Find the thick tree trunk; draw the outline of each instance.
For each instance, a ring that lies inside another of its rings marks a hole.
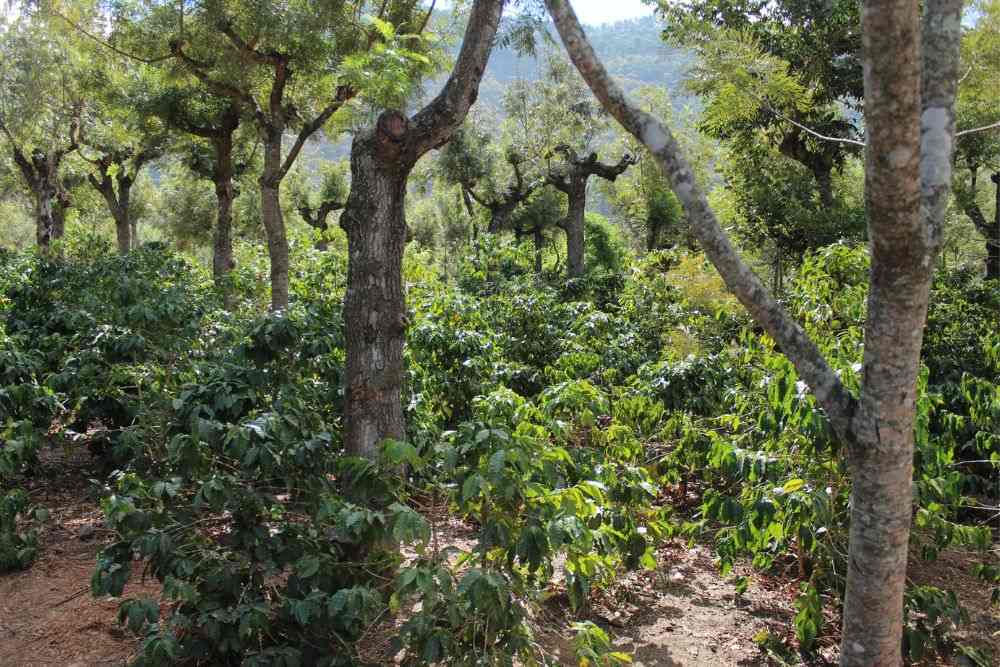
[[[827,211],[831,210],[834,205],[834,201],[832,179],[832,167],[828,165],[824,164],[820,167],[813,168],[813,174],[816,181],[821,206]]]
[[[815,394],[837,432],[849,443],[853,476],[850,543],[841,662],[848,667],[898,667],[901,663],[902,609],[912,504],[911,489],[916,380],[931,277],[950,191],[954,137],[954,105],[957,86],[962,3],[958,0],[924,3],[925,25],[919,26],[920,4],[915,0],[865,0],[862,12],[866,129],[866,185],[872,261],[861,398],[855,402],[812,341],[766,291],[732,247],[669,129],[630,102],[597,58],[569,4],[564,0],[545,0],[574,64],[610,114],[650,150],[677,195],[702,246],[730,289],[777,342]]]
[[[131,181],[127,179],[119,179],[118,200],[115,213],[119,249],[119,253],[124,255],[132,250],[136,242],[134,234],[135,228],[135,222],[132,218],[130,201],[131,187]]]
[[[234,266],[232,239],[232,206],[235,195],[233,184],[234,169],[232,158],[232,134],[235,130],[236,122],[230,122],[227,127],[212,140],[215,153],[215,165],[212,173],[217,203],[217,218],[213,238],[213,279],[217,289],[222,293],[224,307],[228,310],[234,307],[234,296],[228,281],[229,275]]]
[[[940,243],[940,225],[933,215],[942,215],[950,181],[954,121],[953,110],[961,4],[955,0],[940,0],[928,9],[923,32],[920,23],[920,4],[914,0],[866,0],[862,11],[866,126],[866,196],[871,244],[871,274],[865,335],[862,391],[853,423],[851,515],[841,663],[844,667],[901,666],[902,625],[912,507],[912,484],[915,408],[920,355],[935,256]],[[925,39],[921,56],[921,33]]]
[[[582,278],[585,272],[585,220],[586,198],[586,178],[574,177],[572,187],[568,193],[568,212],[565,227],[567,250],[567,277],[571,279]]]
[[[232,204],[234,196],[231,174],[218,173],[215,182],[215,189],[217,200],[217,218],[213,241],[213,277],[216,287],[222,293],[224,306],[227,310],[232,308],[234,304],[232,289],[228,282],[228,277],[234,266],[232,239]]]
[[[380,156],[375,131],[368,131],[355,139],[351,157],[352,179],[351,194],[339,222],[348,236],[348,285],[344,304],[346,341],[344,444],[349,454],[375,459],[382,440],[404,438],[405,426],[401,400],[401,389],[404,377],[403,348],[407,323],[402,278],[402,261],[407,235],[404,201],[409,168],[397,161]]]
[[[116,208],[113,214],[115,222],[118,251],[120,255],[125,255],[129,253],[132,247],[131,232],[131,227],[126,210]]]
[[[51,179],[43,177],[36,180],[33,186],[33,193],[35,200],[36,240],[37,245],[42,252],[47,254],[52,240],[57,240],[60,226],[57,221],[58,216],[56,212],[57,205],[57,189]]]
[[[280,133],[270,132],[264,154],[264,169],[259,181],[261,198],[261,218],[267,237],[270,266],[271,288],[271,309],[276,311],[287,309],[289,301],[289,248],[280,203],[281,137]]]

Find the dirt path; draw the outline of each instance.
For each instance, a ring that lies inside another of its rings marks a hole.
[[[49,509],[50,515],[43,528],[39,558],[28,570],[0,575],[0,667],[28,667],[55,665],[62,667],[87,667],[101,665],[123,665],[135,652],[138,639],[126,635],[116,622],[118,599],[94,599],[88,588],[97,552],[106,536],[100,527],[101,513],[86,491],[86,478],[79,462],[46,461],[44,476],[26,482],[32,501]],[[156,587],[131,584],[125,591],[126,595],[156,594]]]
[[[709,548],[674,541],[658,551],[659,571],[630,573],[617,579],[609,590],[596,595],[589,612],[573,614],[558,582],[552,585],[552,597],[533,620],[538,643],[555,663],[575,667],[572,622],[589,619],[607,630],[619,650],[633,654],[636,667],[742,667],[776,664],[754,641],[765,634],[779,640],[791,640],[797,585],[793,578],[752,574],[749,590],[736,600],[733,580],[720,577]],[[88,492],[86,462],[57,460],[44,464],[42,475],[26,483],[34,503],[47,507],[51,513],[42,533],[40,558],[29,570],[0,576],[0,667],[123,665],[135,655],[139,639],[124,632],[116,621],[119,599],[93,599],[88,588],[96,553],[109,536],[101,526],[101,513]],[[963,603],[969,607],[971,624],[962,630],[962,638],[980,645],[992,645],[1000,656],[1000,616],[989,605],[989,590],[969,575],[970,560],[952,554],[932,563],[911,563],[911,580],[956,589]],[[442,546],[474,547],[475,530],[442,511],[433,512]],[[820,640],[821,649],[813,665],[836,665],[838,648],[832,635]],[[159,594],[155,581],[132,583],[124,591],[128,597]],[[395,621],[383,628],[379,664],[393,664],[387,648]]]
[[[714,667],[764,665],[770,663],[754,641],[754,636],[763,631],[784,633],[790,625],[791,607],[772,592],[753,584],[739,601],[734,600],[734,584],[721,578],[708,550],[700,545],[692,548],[674,541],[658,551],[662,569],[656,572],[635,572],[620,578],[607,593],[598,596],[590,612],[580,618],[572,619],[564,597],[554,599],[542,623],[553,625],[552,629],[544,632],[542,642],[552,646],[552,656],[567,667],[576,665],[571,644],[571,620],[591,620],[609,632],[618,650],[633,654],[635,667]]]

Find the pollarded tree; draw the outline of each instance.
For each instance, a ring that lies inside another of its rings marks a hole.
[[[119,253],[125,255],[138,244],[136,221],[132,213],[132,189],[144,166],[164,155],[170,140],[168,130],[162,120],[144,108],[150,88],[156,83],[144,65],[130,61],[104,58],[104,52],[91,49],[87,54],[91,64],[87,78],[87,107],[82,120],[77,153],[91,166],[86,180],[101,195],[114,222]]]
[[[392,108],[381,113],[373,126],[356,133],[351,149],[351,192],[339,222],[348,236],[348,283],[344,306],[346,334],[345,403],[344,444],[350,454],[375,457],[380,444],[387,439],[403,439],[404,423],[401,395],[403,376],[403,348],[407,321],[402,280],[402,259],[407,236],[405,201],[408,176],[422,155],[447,143],[460,128],[475,100],[500,23],[504,0],[475,0],[472,5],[463,42],[450,76],[438,96],[412,117]]]
[[[234,266],[232,237],[233,205],[236,194],[234,179],[247,169],[249,160],[248,151],[249,140],[238,133],[241,121],[240,106],[234,101],[216,97],[188,95],[183,89],[172,88],[164,91],[154,105],[167,123],[192,137],[192,141],[181,142],[180,149],[188,168],[199,177],[212,180],[216,199],[216,215],[213,237],[213,278],[217,288],[221,289],[226,307],[232,307],[232,295],[227,279]]]
[[[832,426],[848,447],[852,477],[850,541],[841,665],[881,667],[901,665],[903,604],[911,520],[916,386],[931,281],[951,185],[962,5],[961,0],[935,0],[925,3],[922,22],[919,0],[864,0],[862,11],[866,129],[866,189],[871,245],[871,271],[860,396],[854,397],[807,334],[774,299],[735,251],[668,128],[628,100],[597,58],[567,0],[545,0],[566,49],[604,108],[652,151],[682,203],[700,243],[730,289],[783,350],[817,398]]]
[[[350,188],[347,172],[349,167],[343,162],[333,162],[322,165],[320,174],[321,180],[318,192],[314,193],[310,191],[303,185],[297,188],[294,195],[297,211],[304,222],[318,231],[319,236],[316,242],[316,250],[327,251],[329,243],[329,219],[330,215],[345,208]]]
[[[81,116],[84,110],[84,99],[78,75],[79,63],[76,56],[40,13],[26,11],[0,24],[0,143],[5,144],[21,178],[33,201],[37,246],[46,253],[51,242],[62,237],[65,226],[65,214],[72,202],[65,183],[67,159],[78,147]]]
[[[288,306],[289,249],[280,196],[281,184],[297,160],[306,141],[322,129],[338,131],[336,114],[357,94],[377,96],[407,88],[417,72],[425,71],[431,62],[417,51],[422,43],[409,37],[421,33],[430,13],[411,0],[339,0],[334,2],[315,0],[292,3],[245,0],[207,0],[189,5],[165,0],[154,4],[153,11],[140,12],[127,37],[135,49],[142,43],[154,45],[150,59],[160,60],[165,49],[182,70],[197,78],[208,92],[234,101],[252,121],[263,144],[263,169],[259,179],[261,219],[266,233],[271,266],[271,307],[278,311]],[[284,143],[287,133],[295,134],[291,145],[286,152]]]
[[[483,193],[478,193],[476,189],[477,184],[473,182],[464,184],[464,189],[475,202],[489,211],[490,215],[490,221],[487,230],[490,234],[495,234],[509,228],[512,216],[517,208],[531,197],[536,190],[544,184],[541,180],[526,181],[523,171],[523,158],[517,154],[509,153],[506,160],[513,175],[511,182],[498,191],[495,187]]]
[[[588,183],[593,176],[613,182],[631,166],[637,163],[636,158],[627,153],[615,164],[606,164],[599,161],[596,151],[582,157],[569,145],[563,144],[555,147],[554,152],[564,157],[562,163],[551,168],[546,178],[547,183],[566,195],[568,208],[566,217],[560,224],[566,234],[567,244],[567,276],[571,279],[583,277],[585,271],[585,221]]]
[[[581,277],[585,271],[585,216],[589,181],[594,176],[613,181],[636,162],[626,153],[617,164],[604,164],[598,160],[596,146],[609,125],[601,110],[592,103],[580,78],[560,55],[549,53],[544,61],[544,77],[539,81],[530,83],[520,82],[508,91],[502,102],[509,117],[512,150],[540,169],[547,183],[567,196],[567,214],[557,224],[565,231],[567,248],[567,274],[570,279]]]
[[[519,241],[526,236],[531,236],[534,252],[534,272],[540,276],[543,272],[543,254],[546,241],[546,232],[554,227],[562,217],[565,209],[565,197],[555,190],[550,188],[543,188],[532,193],[512,215],[510,225]]]

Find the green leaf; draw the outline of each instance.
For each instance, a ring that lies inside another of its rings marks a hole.
[[[789,494],[799,490],[804,487],[805,483],[803,479],[793,479],[786,482],[783,488],[784,493]]]

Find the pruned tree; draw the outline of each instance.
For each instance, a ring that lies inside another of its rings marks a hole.
[[[408,175],[422,156],[446,143],[461,126],[475,101],[500,22],[504,0],[474,0],[461,48],[450,76],[438,96],[410,118],[395,108],[382,112],[373,126],[356,133],[351,149],[351,192],[339,222],[348,236],[348,283],[344,306],[346,341],[344,444],[349,453],[374,458],[381,443],[387,439],[403,439],[404,423],[401,395],[403,376],[403,348],[407,321],[402,280],[402,259],[406,240],[405,199]]]
[[[541,180],[526,181],[522,170],[523,159],[518,154],[508,153],[507,160],[513,173],[512,182],[508,183],[499,193],[476,193],[477,182],[468,182],[463,184],[463,188],[473,200],[488,211],[490,215],[490,221],[487,228],[488,233],[495,234],[510,228],[511,219],[515,210],[522,204],[540,187],[544,184]]]
[[[648,146],[680,199],[697,238],[729,288],[759,324],[773,337],[817,398],[833,428],[847,445],[852,475],[850,546],[841,663],[846,666],[878,667],[901,664],[902,615],[912,508],[912,479],[916,384],[934,260],[940,245],[951,180],[962,7],[960,0],[936,0],[924,4],[923,21],[918,0],[864,1],[862,11],[866,129],[866,186],[872,259],[860,396],[854,397],[800,325],[778,304],[739,256],[720,225],[669,128],[630,102],[599,61],[567,0],[545,0],[561,38],[574,63],[606,110],[628,131]]]
[[[319,232],[319,237],[316,242],[316,250],[327,251],[329,243],[329,219],[330,215],[345,208],[347,197],[349,193],[349,185],[346,174],[346,170],[341,163],[331,163],[323,166],[322,171],[322,180],[319,191],[316,195],[303,191],[296,193],[296,205],[298,213],[305,223]]]
[[[174,89],[164,92],[157,104],[159,111],[170,125],[194,138],[186,147],[186,164],[193,173],[212,182],[217,202],[217,211],[213,234],[213,279],[217,288],[222,292],[225,306],[230,309],[233,305],[233,295],[227,280],[235,265],[232,234],[233,220],[233,205],[236,195],[234,180],[248,168],[248,161],[238,147],[249,142],[245,138],[241,143],[238,132],[242,121],[240,106],[235,101],[214,97],[201,100],[201,104],[192,104],[192,96],[184,95],[184,89]]]
[[[570,145],[562,144],[555,147],[553,152],[564,157],[560,164],[554,165],[549,171],[546,177],[546,182],[567,196],[568,208],[566,217],[560,224],[566,234],[567,252],[567,276],[571,279],[582,277],[585,271],[585,242],[584,233],[588,182],[593,176],[613,182],[631,166],[637,163],[636,158],[627,153],[615,164],[606,164],[599,161],[595,151],[581,158]]]
[[[33,202],[37,247],[47,253],[51,242],[63,236],[67,209],[73,204],[65,183],[67,158],[78,148],[84,98],[73,69],[74,64],[65,44],[49,31],[45,17],[33,12],[20,14],[7,23],[0,24],[0,143],[4,143]]]
[[[116,87],[110,95],[94,94],[83,124],[84,129],[80,131],[77,152],[91,167],[86,180],[102,197],[115,224],[118,253],[125,255],[138,244],[136,221],[132,213],[132,189],[142,169],[149,163],[165,154],[169,140],[168,132],[159,119],[145,115],[131,104],[128,96],[120,94],[121,89]]]
[[[263,169],[259,179],[261,218],[267,237],[271,269],[271,308],[278,311],[288,307],[289,249],[280,198],[280,186],[301,153],[306,142],[324,127],[331,130],[335,115],[357,94],[404,88],[416,72],[425,72],[430,62],[414,50],[414,41],[401,39],[407,31],[420,32],[428,14],[411,0],[388,0],[380,3],[357,0],[350,2],[303,2],[291,7],[281,2],[213,2],[200,4],[192,15],[183,16],[183,5],[175,12],[175,3],[164,3],[169,26],[179,26],[168,42],[170,55],[212,94],[226,97],[244,109],[259,133],[263,148]],[[295,133],[290,148],[285,152],[284,143],[287,133]]]

